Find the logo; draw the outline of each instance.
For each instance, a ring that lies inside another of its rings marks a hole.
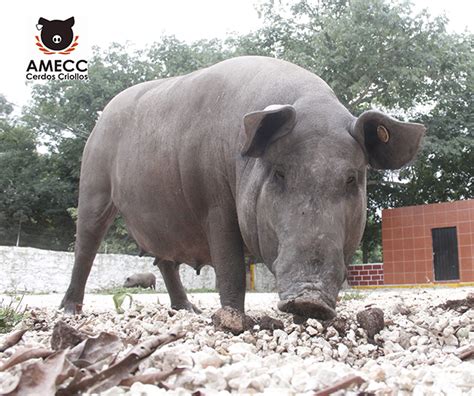
[[[77,51],[79,37],[73,30],[76,22],[74,16],[64,20],[39,18],[35,28],[41,33],[34,35],[36,47],[40,52],[36,51],[29,62],[26,69],[26,80],[88,80],[88,64],[87,60],[76,57],[82,50]],[[32,31],[34,31],[34,24],[32,24]]]
[[[74,36],[72,28],[75,22],[74,17],[68,19],[63,21],[59,20],[54,20],[50,21],[42,17],[40,17],[36,26],[41,32],[40,36],[35,36],[37,42],[36,43],[40,51],[47,55],[56,54],[66,55],[75,50],[78,43],[77,41],[79,36]]]

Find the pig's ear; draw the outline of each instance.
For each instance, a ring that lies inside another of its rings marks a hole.
[[[67,26],[70,27],[74,26],[75,21],[74,17],[70,17],[70,18],[64,21]]]
[[[378,111],[371,110],[363,113],[352,126],[350,133],[359,143],[365,151],[370,165],[376,169],[399,169],[411,161],[415,156],[420,146],[421,140],[425,133],[426,129],[422,124],[401,122]]]
[[[48,24],[50,21],[42,17],[40,17],[36,26],[37,30],[41,30],[42,29],[44,25]]]
[[[291,105],[271,105],[261,111],[257,111],[246,114],[243,119],[246,138],[245,144],[241,152],[243,156],[257,157],[261,156],[269,145],[278,139],[287,134],[292,130],[296,122],[296,109]]]

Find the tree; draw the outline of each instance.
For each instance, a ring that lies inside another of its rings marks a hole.
[[[67,239],[72,237],[71,228],[71,221],[68,216],[59,214],[64,206],[67,193],[67,185],[52,172],[51,164],[36,151],[37,141],[34,133],[23,126],[11,115],[13,107],[0,95],[0,167],[2,171],[0,175],[0,243],[9,245],[18,244],[32,246],[42,246],[46,245],[53,248],[64,248],[67,244]]]

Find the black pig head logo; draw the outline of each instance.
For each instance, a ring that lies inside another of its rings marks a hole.
[[[62,51],[69,47],[73,41],[74,37],[72,27],[75,22],[73,17],[63,21],[59,20],[54,20],[50,21],[42,17],[38,19],[37,29],[41,31],[41,42],[48,50],[56,52]],[[45,53],[49,52],[42,50],[40,45],[40,49]]]

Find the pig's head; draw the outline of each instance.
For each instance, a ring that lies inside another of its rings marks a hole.
[[[272,105],[263,110],[250,113],[244,116],[245,137],[242,152],[244,163],[239,183],[237,202],[242,233],[246,244],[260,256],[276,277],[278,292],[281,300],[278,305],[280,310],[300,316],[327,319],[334,317],[337,296],[347,273],[347,267],[361,239],[365,225],[366,201],[366,170],[368,165],[377,169],[397,169],[411,161],[418,150],[425,128],[419,124],[400,122],[377,111],[368,111],[355,119],[339,104],[330,116],[321,111],[318,115],[311,114],[306,106]]]
[[[41,42],[48,48],[55,51],[60,51],[66,49],[73,42],[73,34],[72,27],[74,24],[74,16],[66,20],[54,20],[50,21],[44,18],[39,18],[37,27],[41,32]]]
[[[137,285],[137,281],[134,275],[127,277],[123,285],[123,287],[135,287]]]

